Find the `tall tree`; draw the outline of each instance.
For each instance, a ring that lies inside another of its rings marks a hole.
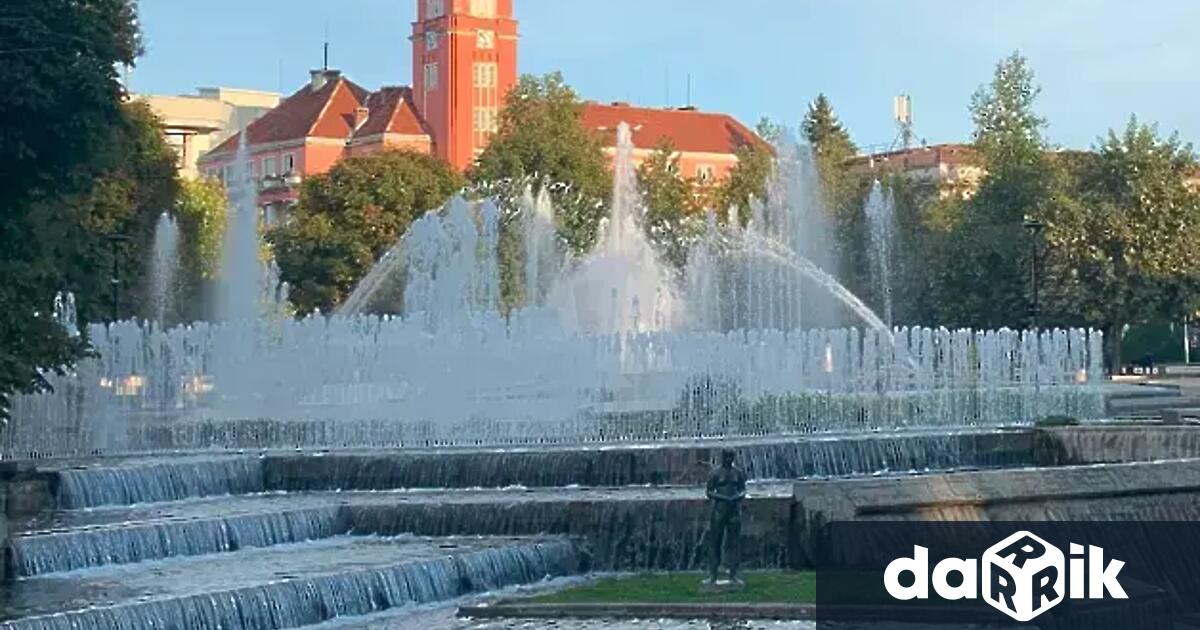
[[[72,241],[81,231],[78,209],[72,202],[92,194],[93,182],[118,157],[104,151],[127,118],[121,106],[123,91],[117,77],[117,66],[133,63],[140,50],[135,4],[129,0],[10,0],[0,5],[0,37],[5,53],[0,68],[0,112],[0,154],[5,162],[0,174],[0,269],[0,347],[0,420],[6,417],[11,394],[47,388],[45,374],[63,370],[86,351],[86,341],[70,338],[52,317],[56,292],[71,288],[68,270],[77,247]],[[95,261],[73,261],[97,268]]]
[[[938,268],[937,294],[931,302],[941,306],[940,320],[947,324],[981,328],[1018,327],[1030,323],[1030,258],[1041,237],[1023,226],[1026,219],[1041,219],[1058,204],[1068,203],[1066,181],[1061,166],[1046,155],[1048,146],[1043,134],[1044,120],[1032,110],[1040,90],[1025,58],[1015,53],[998,63],[991,84],[981,87],[972,98],[971,113],[975,124],[974,145],[985,174],[975,195],[962,203],[962,211],[950,214],[962,217],[943,244],[942,263]]]
[[[582,101],[557,72],[540,77],[524,75],[507,96],[501,115],[500,128],[468,173],[469,179],[479,185],[487,184],[507,198],[518,198],[520,190],[498,191],[493,188],[502,181],[521,188],[531,184],[536,190],[548,184],[555,197],[560,232],[575,253],[587,251],[594,242],[599,221],[605,214],[607,200],[611,192],[612,178],[600,138],[582,124]]]
[[[836,115],[828,98],[822,93],[809,106],[801,126],[804,137],[812,151],[812,155],[819,177],[825,208],[831,219],[843,281],[861,293],[869,288],[869,279],[867,251],[868,236],[863,210],[867,189],[867,178],[851,170],[851,161],[858,152],[846,129]]]
[[[273,246],[281,280],[289,284],[291,301],[300,314],[331,310],[342,301],[382,255],[408,228],[412,221],[427,211],[439,208],[464,185],[461,176],[445,163],[430,156],[406,151],[391,151],[343,160],[326,174],[310,178],[303,183],[300,199],[291,220],[267,233],[268,242]]]
[[[831,166],[839,166],[844,164],[846,160],[854,156],[857,149],[846,130],[836,115],[828,98],[823,94],[819,94],[809,107],[802,124],[803,133],[815,155]]]
[[[1176,136],[1161,139],[1155,127],[1131,119],[1123,133],[1112,132],[1098,144],[1094,154],[1077,156],[1071,164],[1078,190],[1076,203],[1054,205],[1046,218],[1047,298],[1057,317],[1077,325],[1094,326],[1105,331],[1110,367],[1117,368],[1121,361],[1120,343],[1125,325],[1145,323],[1157,318],[1180,321],[1189,315],[1200,295],[1200,257],[1196,257],[1196,234],[1200,232],[1200,197],[1187,183],[1199,167],[1191,146],[1182,144]]]
[[[76,294],[80,317],[86,321],[97,321],[110,318],[115,310],[120,318],[150,316],[148,294],[148,265],[153,247],[154,231],[158,216],[173,209],[179,192],[176,152],[164,141],[160,120],[145,103],[131,102],[122,106],[122,121],[113,129],[105,152],[107,165],[98,171],[89,191],[70,200],[75,215],[75,233],[68,244],[59,245],[71,254],[65,265],[68,288]],[[110,286],[114,252],[118,258],[114,264],[120,275],[119,304],[114,308]],[[108,236],[115,234],[128,238],[114,248]]]

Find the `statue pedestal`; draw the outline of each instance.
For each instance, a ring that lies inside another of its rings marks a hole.
[[[745,583],[741,580],[732,581],[727,579],[719,579],[715,582],[705,579],[699,586],[698,590],[702,594],[718,594],[738,592],[745,590]]]

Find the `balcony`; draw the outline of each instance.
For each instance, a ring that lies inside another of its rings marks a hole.
[[[259,181],[259,192],[270,192],[288,190],[296,188],[302,183],[303,179],[299,173],[292,172],[285,174],[264,176]]]

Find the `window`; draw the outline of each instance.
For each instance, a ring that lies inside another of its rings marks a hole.
[[[495,133],[498,129],[498,113],[496,107],[488,107],[476,107],[474,110],[474,131],[485,134]]]
[[[426,19],[429,19],[441,17],[444,13],[444,0],[427,0],[426,5]]]
[[[271,177],[278,175],[278,172],[276,168],[276,160],[274,156],[264,158],[263,165],[264,176]]]
[[[438,63],[430,63],[424,65],[424,83],[426,91],[431,91],[438,88]]]
[[[499,122],[498,113],[499,109],[498,66],[495,62],[480,62],[473,64],[473,101],[474,114],[473,135],[473,147],[477,150],[485,146],[489,141],[492,135],[498,130]]]
[[[494,18],[496,11],[496,0],[471,0],[470,8],[472,16],[486,18]]]
[[[225,165],[222,169],[221,182],[227,185],[232,184],[233,180],[233,173],[231,165]]]
[[[473,68],[474,80],[474,86],[478,88],[494,88],[497,84],[497,63],[475,63]]]
[[[480,49],[493,49],[495,46],[495,31],[482,29],[477,31],[477,47]]]
[[[425,34],[426,51],[433,51],[437,49],[439,41],[439,33],[436,31],[427,31]]]
[[[715,177],[715,168],[709,164],[703,164],[696,167],[696,176],[699,181],[704,182],[712,181]]]
[[[294,154],[288,153],[283,156],[282,161],[282,170],[283,174],[290,174],[293,172],[295,165]]]

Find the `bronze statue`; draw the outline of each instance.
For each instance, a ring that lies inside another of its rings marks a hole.
[[[737,575],[740,561],[741,529],[741,505],[746,495],[746,474],[734,465],[734,451],[724,449],[721,454],[721,465],[713,469],[707,483],[706,494],[711,503],[711,509],[709,535],[709,583],[716,583],[718,575],[723,546],[728,545],[726,564],[729,569],[731,582],[739,582]]]

